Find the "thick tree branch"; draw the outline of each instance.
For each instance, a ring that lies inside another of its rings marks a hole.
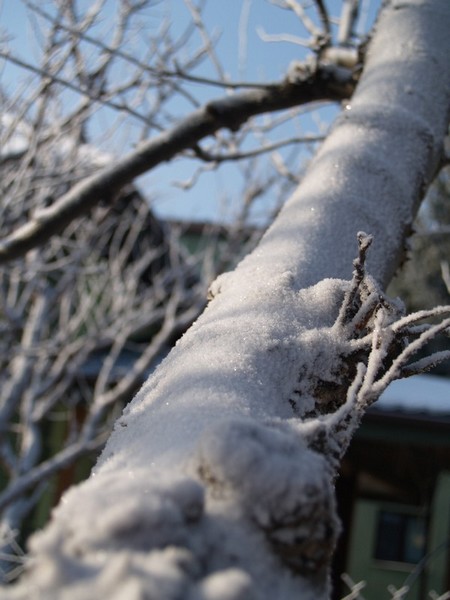
[[[0,242],[0,263],[19,257],[35,246],[44,243],[53,235],[59,233],[75,218],[87,212],[101,200],[112,201],[127,183],[158,165],[169,160],[182,151],[194,147],[199,141],[223,128],[236,129],[253,116],[319,100],[342,100],[351,96],[355,83],[352,72],[334,69],[332,65],[310,64],[299,64],[289,78],[279,83],[260,89],[252,89],[213,101],[193,112],[169,130],[144,143],[133,152],[76,185],[51,205],[36,212],[29,221]]]

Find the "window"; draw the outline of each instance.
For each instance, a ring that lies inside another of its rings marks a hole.
[[[426,522],[424,518],[416,515],[383,510],[378,515],[377,533],[374,558],[378,560],[400,562],[416,564],[423,558],[426,548]]]

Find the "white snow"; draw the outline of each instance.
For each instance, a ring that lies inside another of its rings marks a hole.
[[[202,432],[217,422],[233,416],[248,415],[260,420],[274,418],[289,418],[294,415],[289,400],[293,391],[302,387],[296,414],[301,415],[312,408],[308,394],[308,378],[301,379],[300,370],[311,372],[320,367],[321,373],[331,371],[338,358],[342,340],[331,329],[348,282],[326,279],[313,287],[298,291],[293,287],[294,279],[288,271],[261,284],[258,272],[252,276],[239,270],[222,278],[221,292],[162,364],[155,374],[130,403],[119,421],[97,468],[110,470],[122,464],[133,467],[141,463],[143,452],[151,458],[151,465],[161,467],[170,465],[192,450]]]

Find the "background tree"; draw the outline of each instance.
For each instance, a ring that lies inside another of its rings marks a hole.
[[[14,577],[17,559],[11,549],[48,519],[50,509],[68,486],[87,475],[95,458],[110,433],[113,422],[149,373],[204,307],[207,287],[221,266],[230,264],[238,241],[245,246],[246,241],[238,230],[226,236],[216,227],[204,228],[203,253],[191,254],[179,238],[187,234],[186,226],[162,223],[153,215],[146,201],[133,186],[127,186],[115,200],[104,198],[88,217],[77,217],[61,235],[52,237],[49,243],[29,253],[26,259],[1,268],[1,412],[1,531],[4,578]],[[109,158],[87,144],[77,143],[68,135],[55,142],[40,142],[38,154],[34,149],[38,135],[31,125],[21,122],[19,138],[13,112],[7,112],[3,117],[5,142],[2,171],[3,226],[20,226],[35,209],[47,205],[70,185],[105,164]]]
[[[205,283],[201,270],[181,249],[174,234],[164,229],[135,189],[129,187],[113,204],[104,202],[94,210],[89,218],[76,218],[62,236],[56,236],[46,245],[29,253],[26,259],[1,270],[1,389],[2,535],[6,542],[5,553],[14,533],[21,529],[23,520],[40,500],[40,507],[33,520],[25,522],[25,533],[42,524],[52,504],[76,475],[71,466],[78,462],[78,477],[89,471],[89,462],[80,465],[80,458],[101,449],[122,406],[140,386],[146,374],[199,312],[204,303]],[[58,172],[51,148],[41,145],[40,153],[20,179],[16,180],[17,161],[3,165],[2,196],[6,207],[10,202],[16,209],[17,221],[26,219],[25,204],[33,211],[33,205],[58,192],[66,178],[83,176],[86,166],[79,162],[80,153],[71,152],[65,157],[58,155]],[[63,469],[65,474],[48,487],[48,479]],[[5,223],[12,211],[6,211]]]
[[[161,224],[148,207],[148,202],[132,184],[101,195],[100,205],[91,211],[89,219],[77,217],[62,233],[28,255],[26,259],[1,268],[2,383],[1,404],[2,439],[1,522],[5,578],[14,577],[16,556],[10,555],[17,537],[22,545],[27,535],[47,519],[50,507],[68,485],[88,472],[90,461],[79,462],[82,456],[99,452],[124,402],[129,401],[144,377],[204,306],[207,286],[220,269],[231,266],[244,251],[248,239],[246,217],[254,201],[269,184],[256,180],[250,165],[246,168],[248,183],[244,205],[230,231],[207,227],[201,253],[191,257],[178,241],[185,228]],[[164,65],[196,31],[189,24],[178,40],[169,39],[166,19],[146,42],[148,53],[163,45],[150,78],[146,77],[147,66],[138,60],[133,46],[139,19],[153,19],[153,3],[119,3],[116,8],[99,3],[80,12],[76,4],[65,2],[47,6],[28,4],[30,18],[39,19],[38,58],[28,62],[7,49],[9,41],[5,36],[2,55],[20,70],[15,86],[3,72],[0,160],[3,234],[24,226],[41,210],[52,209],[56,200],[77,184],[111,163],[110,145],[117,144],[108,131],[132,127],[131,135],[124,133],[122,143],[131,146],[170,117],[163,107],[180,91],[179,85],[163,90]],[[202,47],[176,68],[193,69],[210,51]],[[97,32],[105,13],[114,21],[114,31],[103,37]],[[98,132],[97,111],[102,106],[109,130]],[[118,83],[119,73],[127,67],[127,78]],[[94,137],[95,146],[86,141]],[[109,152],[98,150],[103,144]]]
[[[426,341],[449,327],[448,306],[405,317],[402,306],[388,299],[382,291],[396,268],[419,201],[441,163],[449,109],[449,7],[446,1],[413,0],[387,3],[366,54],[366,46],[352,46],[355,3],[345,2],[335,45],[331,22],[323,2],[315,2],[316,22],[297,1],[279,3],[300,17],[308,32],[315,59],[291,67],[286,78],[279,83],[228,95],[207,103],[127,155],[72,187],[11,232],[2,245],[3,260],[17,256],[61,229],[95,201],[118,190],[146,170],[184,150],[217,163],[222,157],[199,147],[200,140],[228,128],[227,148],[244,143],[239,136],[250,116],[321,99],[348,99],[363,68],[356,91],[300,184],[257,247],[233,272],[219,278],[210,289],[211,304],[133,401],[120,419],[93,474],[85,484],[67,494],[49,527],[31,541],[33,561],[21,584],[9,593],[20,598],[32,588],[51,597],[94,597],[131,592],[151,597],[246,598],[252,597],[327,598],[329,564],[339,527],[335,516],[333,486],[340,460],[364,412],[393,379],[427,368],[449,353],[415,361],[416,352]],[[205,40],[206,55],[216,64],[214,51],[194,5],[185,2]],[[360,245],[352,280],[348,281],[356,236]],[[444,316],[437,325],[421,325],[428,316]],[[372,239],[364,230],[377,234],[368,259]],[[58,24],[57,30],[75,32]],[[221,84],[233,89],[223,76]],[[215,138],[221,150],[221,134]]]

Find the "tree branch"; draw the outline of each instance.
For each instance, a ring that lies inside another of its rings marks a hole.
[[[349,44],[352,35],[354,24],[358,15],[359,4],[359,0],[344,0],[341,13],[338,35],[338,44],[345,45]]]
[[[101,200],[112,201],[124,186],[136,177],[169,160],[182,151],[195,146],[199,141],[225,127],[235,131],[252,116],[283,109],[314,101],[326,99],[339,101],[351,96],[355,83],[351,71],[346,71],[346,76],[342,79],[342,69],[337,72],[329,65],[298,64],[294,76],[264,89],[249,90],[212,101],[190,114],[169,130],[144,143],[138,149],[76,185],[53,204],[36,212],[29,221],[0,242],[0,263],[19,257],[35,246],[44,243],[53,235],[61,232],[74,218],[87,212]]]
[[[235,161],[253,157],[268,153],[291,144],[303,144],[319,142],[324,140],[324,135],[319,135],[317,136],[311,136],[295,137],[264,145],[263,146],[252,150],[239,152],[231,152],[228,154],[222,154],[212,153],[207,150],[205,150],[198,145],[193,148],[196,157],[206,162],[218,163],[230,161]]]

